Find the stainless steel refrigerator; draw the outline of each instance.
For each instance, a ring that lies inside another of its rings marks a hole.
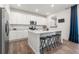
[[[5,8],[0,8],[0,54],[3,54],[8,53],[9,47],[9,26],[8,19],[9,21],[9,16]]]

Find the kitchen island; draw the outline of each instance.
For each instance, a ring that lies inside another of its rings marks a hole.
[[[56,33],[58,30],[50,30],[46,31],[38,30],[29,30],[28,33],[28,43],[29,45],[36,54],[40,54],[40,37],[42,36],[51,35],[52,33],[52,35]],[[63,43],[63,40],[61,38],[61,43]],[[62,34],[62,32],[60,33]],[[60,30],[59,29],[59,31],[60,31]],[[62,36],[63,35],[61,35],[61,36]]]

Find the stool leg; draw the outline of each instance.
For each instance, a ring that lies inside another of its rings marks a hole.
[[[52,45],[52,48],[54,48],[54,37],[52,37],[52,43],[51,41]]]
[[[47,45],[46,43],[47,47],[47,51],[49,51],[49,39],[47,39]]]
[[[51,37],[50,42],[50,48],[54,47],[53,46],[52,42],[53,40]]]
[[[40,53],[42,53],[42,40],[40,38]]]
[[[55,44],[56,48],[59,44],[58,40],[59,42],[59,37],[57,35],[55,42]]]
[[[47,42],[48,42],[47,45],[47,51],[49,51],[50,47],[50,37]]]
[[[43,44],[43,40],[40,40],[40,44],[41,42],[40,47],[40,53],[43,54],[44,53]]]
[[[61,37],[57,36],[57,41],[56,42],[57,46],[59,46],[59,42],[60,38]]]
[[[56,48],[56,39],[58,38],[55,37],[54,48]]]

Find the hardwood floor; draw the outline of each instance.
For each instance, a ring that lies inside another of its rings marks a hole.
[[[30,47],[28,45],[27,39],[23,39],[21,40],[17,41],[19,40],[15,41],[13,41],[9,43],[9,54],[34,54],[34,53]]]
[[[74,43],[69,41],[64,40],[64,43],[58,47],[56,48],[52,48],[51,51],[50,51],[46,53],[53,54],[51,53],[56,54],[79,54],[79,44]]]
[[[54,48],[52,48],[47,52],[44,53],[46,54],[79,54],[79,44],[74,43],[69,41],[64,40],[64,43],[58,47]],[[30,48],[28,44],[27,39],[23,39],[18,41],[13,41],[9,43],[9,54],[34,54],[34,53],[31,48]]]

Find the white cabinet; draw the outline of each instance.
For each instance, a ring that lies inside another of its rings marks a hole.
[[[17,11],[19,12],[11,10],[9,23],[12,24],[28,24],[26,25],[30,24],[31,19],[32,20],[37,21],[37,25],[45,25],[46,19],[45,18],[40,16],[36,16],[32,14],[24,13]],[[23,38],[27,38],[28,36],[28,30],[14,30],[16,31],[11,30],[10,33],[9,38],[10,40]],[[15,27],[16,29],[16,26]],[[17,28],[18,28],[18,27],[17,26]],[[22,29],[23,29],[23,28],[22,27]]]
[[[11,12],[9,23],[10,21],[10,24],[26,24],[27,23],[26,19],[26,15],[18,12]]]
[[[12,24],[16,24],[17,23],[17,19],[16,21],[17,17],[17,15],[16,17],[17,13],[14,14],[12,11],[10,14],[10,18],[9,23]],[[15,14],[16,14],[16,15],[15,16]]]
[[[26,15],[22,14],[20,14],[17,16],[18,18],[17,20],[18,24],[26,24]]]
[[[15,31],[10,31],[9,36],[9,40],[17,40],[18,38],[18,40],[22,38],[27,38],[28,36],[28,30],[20,31],[22,30],[17,30]]]
[[[12,24],[30,24],[30,22],[31,20],[36,21],[37,21],[37,25],[45,25],[46,23],[46,18],[40,16],[36,16],[31,14],[29,14],[25,13],[27,14],[19,12],[11,11],[10,15],[11,13],[9,23]]]
[[[26,18],[25,22],[26,24],[30,24],[30,19],[31,19],[30,15],[27,15],[26,13]]]
[[[37,23],[37,25],[46,25],[46,19],[42,17],[36,17]]]

